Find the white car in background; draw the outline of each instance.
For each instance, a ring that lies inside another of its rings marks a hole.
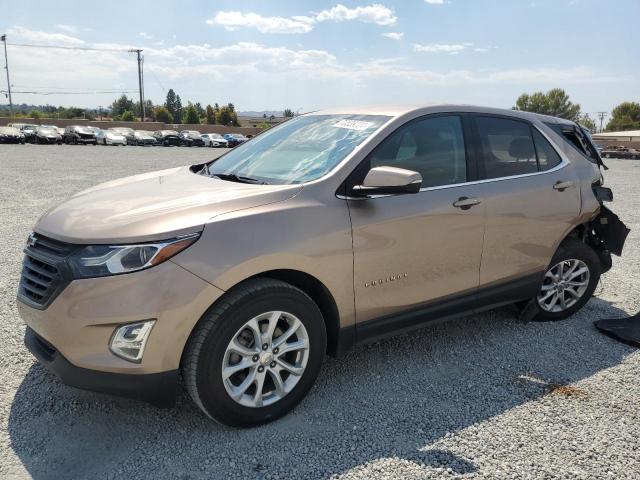
[[[228,142],[222,135],[215,133],[208,133],[206,134],[202,134],[201,137],[204,142],[205,146],[209,147],[228,148]]]
[[[120,132],[109,129],[107,130],[99,130],[96,134],[97,143],[104,145],[127,145],[127,141],[125,136]]]

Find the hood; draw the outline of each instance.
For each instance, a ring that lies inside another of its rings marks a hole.
[[[260,185],[236,183],[195,174],[187,166],[123,178],[105,183],[80,192],[61,204],[53,208],[41,217],[34,228],[37,233],[62,241],[81,244],[98,243],[129,243],[167,239],[175,236],[202,230],[207,222],[218,215],[286,200],[296,195],[301,189],[301,185]]]

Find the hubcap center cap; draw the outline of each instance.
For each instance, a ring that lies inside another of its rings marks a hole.
[[[272,361],[274,357],[272,353],[270,352],[261,352],[259,361],[261,365],[268,365]]]

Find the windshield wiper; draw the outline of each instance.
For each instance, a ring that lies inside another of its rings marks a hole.
[[[210,176],[224,180],[231,181],[239,183],[258,184],[266,185],[267,182],[252,178],[251,177],[241,176],[231,173],[215,173]]]

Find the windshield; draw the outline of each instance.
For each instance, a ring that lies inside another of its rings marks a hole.
[[[390,118],[386,116],[360,115],[306,115],[290,120],[237,147],[213,163],[209,168],[209,173],[213,175],[232,175],[257,179],[270,184],[287,184],[307,182],[317,179],[329,172],[361,143]]]
[[[152,132],[150,131],[145,131],[139,130],[135,132],[136,137],[137,136],[151,136],[152,134]]]
[[[39,127],[38,130],[38,132],[48,134],[58,134],[58,131],[52,127]]]

